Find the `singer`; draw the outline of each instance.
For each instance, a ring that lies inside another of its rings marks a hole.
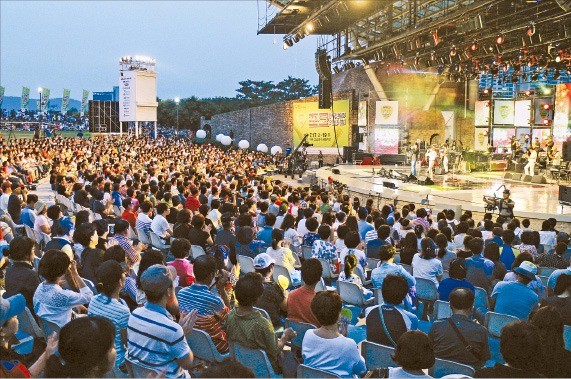
[[[514,217],[513,210],[515,203],[510,197],[510,190],[506,188],[503,192],[503,198],[492,197],[486,196],[483,197],[484,202],[499,209],[499,215],[503,217],[506,222],[510,222]]]

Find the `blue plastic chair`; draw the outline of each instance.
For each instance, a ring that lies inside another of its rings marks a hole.
[[[434,366],[428,370],[429,375],[435,378],[439,378],[443,377],[447,375],[460,375],[470,377],[474,377],[475,373],[475,369],[471,366],[447,360],[437,358]]]
[[[208,333],[198,329],[193,329],[193,330],[186,339],[195,357],[208,362],[221,362],[230,356],[230,353],[223,354],[219,353],[211,337]]]
[[[437,300],[434,305],[434,309],[433,316],[434,320],[436,320],[448,318],[452,316],[452,313],[449,302],[441,301],[442,300]]]
[[[230,348],[231,354],[237,361],[250,368],[251,368],[256,378],[278,378],[282,376],[275,373],[267,355],[266,352],[260,349],[253,349],[239,344],[235,342],[230,342]]]
[[[489,334],[494,337],[499,338],[501,337],[501,331],[504,326],[512,322],[520,321],[518,318],[510,315],[503,314],[492,312],[487,312],[485,318],[485,326],[487,329]]]
[[[392,356],[396,350],[392,347],[387,346],[367,341],[363,341],[361,347],[362,355],[365,359],[366,366],[368,370],[371,370],[379,368],[398,367],[398,365],[392,360]]]
[[[286,319],[284,329],[290,327],[298,334],[290,342],[292,347],[301,350],[303,340],[305,333],[309,330],[318,328],[315,325],[308,323],[293,321],[289,319]]]
[[[571,326],[567,325],[565,325],[564,328],[564,339],[565,347],[566,349],[571,351]]]
[[[297,378],[338,378],[341,377],[329,371],[316,369],[303,364],[300,364],[297,369]]]

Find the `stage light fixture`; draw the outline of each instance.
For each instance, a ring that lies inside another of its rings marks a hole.
[[[333,69],[333,70],[335,74],[339,74],[341,71],[341,70],[338,66],[334,66]]]
[[[549,110],[551,109],[551,105],[548,103],[544,103],[543,106],[542,106],[544,110]]]
[[[300,38],[298,34],[297,34],[293,36],[293,42],[295,43],[299,42]]]
[[[500,33],[496,38],[495,42],[496,42],[497,45],[501,45],[505,42],[505,38],[504,38],[503,34]]]
[[[364,66],[369,65],[370,62],[369,61],[367,58],[362,58],[361,61]]]
[[[533,36],[535,33],[535,24],[536,23],[532,22],[527,26],[526,31],[526,35],[529,37]]]
[[[451,57],[457,56],[455,55],[457,54],[455,45],[452,45],[451,50],[450,48],[450,53],[449,53]]]
[[[551,124],[551,120],[549,119],[544,119],[543,121],[543,125],[546,126],[552,125]]]
[[[312,22],[310,22],[305,26],[305,30],[308,34],[314,31],[315,28]]]
[[[437,46],[441,41],[438,35],[438,30],[436,30],[431,33],[434,42],[434,46]]]
[[[435,61],[436,59],[436,54],[434,50],[432,51],[431,51],[430,55],[430,59],[431,61]]]
[[[477,51],[478,49],[478,44],[476,40],[474,40],[470,48],[473,51]]]

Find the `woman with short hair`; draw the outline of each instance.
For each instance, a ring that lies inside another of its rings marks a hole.
[[[388,377],[401,378],[432,378],[423,371],[431,368],[435,363],[435,358],[433,345],[428,335],[420,331],[412,330],[404,333],[398,340],[395,352],[392,356],[393,361],[399,365],[399,367],[391,367],[388,371]]]

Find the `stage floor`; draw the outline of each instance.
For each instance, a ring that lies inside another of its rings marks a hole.
[[[398,197],[398,201],[410,201],[418,202],[428,196],[429,204],[438,208],[453,205],[461,205],[463,210],[468,210],[480,212],[484,211],[483,196],[502,195],[503,188],[497,189],[504,184],[511,192],[511,197],[515,203],[514,214],[519,218],[529,218],[544,219],[553,217],[562,222],[571,222],[571,207],[566,206],[562,208],[558,201],[558,195],[559,189],[557,184],[534,184],[503,180],[504,172],[474,172],[467,174],[459,174],[435,175],[434,179],[435,185],[426,186],[380,177],[376,174],[373,177],[373,170],[377,173],[382,166],[386,170],[395,169],[385,166],[339,165],[334,168],[340,170],[340,174],[333,174],[330,166],[317,170],[317,178],[325,180],[330,176],[348,186],[349,190],[372,195],[382,194],[382,196],[391,198]],[[383,182],[392,182],[398,189],[390,189],[383,186]],[[407,175],[410,173],[410,169],[396,168],[400,173]],[[424,168],[419,174],[426,174]]]

